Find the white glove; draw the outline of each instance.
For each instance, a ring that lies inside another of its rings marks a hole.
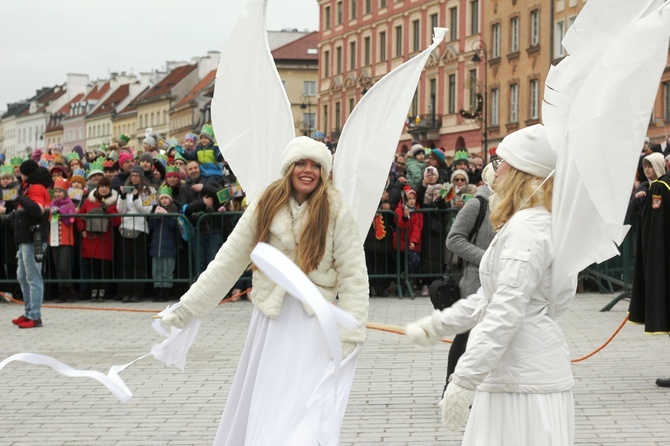
[[[194,317],[191,313],[182,306],[178,308],[174,311],[163,316],[162,315],[161,321],[164,325],[171,326],[181,329],[185,328],[186,326],[190,324]]]
[[[442,335],[436,327],[434,313],[433,315],[427,316],[415,322],[407,324],[405,327],[405,333],[412,343],[425,347],[429,347],[441,341]]]
[[[467,419],[469,413],[469,409],[472,404],[475,394],[475,390],[464,388],[451,381],[448,385],[442,400],[438,403],[441,410],[442,420],[447,429],[451,431],[459,431]]]

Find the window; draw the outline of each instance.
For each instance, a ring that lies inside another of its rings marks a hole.
[[[477,104],[477,70],[473,69],[469,71],[469,100],[470,106],[473,110]]]
[[[336,101],[335,106],[335,126],[338,132],[341,130],[341,103]]]
[[[450,40],[453,41],[458,40],[458,12],[456,7],[454,7],[449,9],[450,19],[449,26]]]
[[[325,6],[324,11],[324,29],[327,30],[331,28],[331,10],[330,6]]]
[[[329,77],[330,75],[330,51],[324,51],[324,70],[323,68],[324,73],[324,77]]]
[[[350,12],[350,16],[352,20],[356,19],[357,17],[357,0],[351,0],[350,7],[351,8]]]
[[[509,123],[518,123],[518,96],[519,92],[518,88],[518,84],[510,84],[510,104]]]
[[[409,116],[411,117],[415,117],[419,115],[418,104],[418,89],[416,89],[414,94],[410,106]]]
[[[371,62],[371,40],[369,36],[365,36],[363,40],[364,44],[364,66],[369,66]]]
[[[530,81],[530,111],[529,115],[530,119],[539,119],[539,82],[536,78]]]
[[[353,98],[350,98],[349,101],[349,114],[350,116],[353,111],[355,106],[355,102]]]
[[[555,30],[554,35],[555,33],[554,48],[554,58],[559,58],[565,55],[563,47],[561,43],[565,35],[565,24],[563,21],[555,22]]]
[[[664,82],[663,85],[663,121],[670,121],[670,82]]]
[[[402,38],[403,40],[402,26],[396,26],[395,29],[395,57],[402,57]]]
[[[350,56],[349,67],[350,70],[355,70],[356,68],[356,42],[350,42],[349,47]]]
[[[519,17],[515,17],[511,19],[510,28],[511,35],[510,48],[510,52],[515,53],[519,51]]]
[[[335,74],[341,74],[342,72],[342,47],[337,47],[336,50],[336,70]]]
[[[386,8],[387,6],[387,0],[380,0],[380,8]]]
[[[164,110],[163,113],[163,124],[167,124],[168,123],[168,119],[167,110]]]
[[[341,25],[343,22],[343,3],[342,1],[338,1],[336,5],[337,22],[337,25]]]
[[[533,47],[539,45],[540,21],[539,14],[539,10],[534,10],[530,12],[531,29],[530,42],[530,46]]]
[[[497,23],[492,25],[491,37],[492,41],[491,46],[491,52],[490,57],[494,59],[500,58],[500,25],[501,24]]]
[[[144,117],[140,115],[139,118],[139,127],[142,128],[144,127],[143,118]]]
[[[499,126],[499,89],[494,87],[491,91],[490,107],[490,111],[489,126]]]
[[[316,128],[316,120],[315,118],[316,114],[311,112],[307,112],[309,113],[303,113],[303,130],[306,129],[310,132],[314,129]],[[312,136],[310,135],[305,135],[308,136]]]
[[[383,31],[379,33],[379,58],[380,62],[383,62],[387,60],[386,47],[386,33],[387,32]]]
[[[473,0],[470,2],[471,24],[471,34],[473,35],[479,33],[479,0]]]
[[[365,14],[370,14],[372,11],[372,0],[365,0]]]
[[[454,114],[456,110],[456,75],[451,73],[448,77],[448,114]]]
[[[311,96],[316,95],[316,81],[303,81],[303,94]]]
[[[428,110],[432,117],[435,118],[436,109],[437,87],[437,80],[434,78],[429,80],[430,101],[428,105]],[[432,125],[435,125],[434,121]]]
[[[413,36],[412,51],[414,52],[418,52],[420,48],[420,24],[419,20],[414,20],[412,23],[412,32]]]
[[[430,15],[430,29],[428,29],[428,42],[432,42],[433,41],[432,36],[433,38],[433,30],[438,27],[439,21],[439,19],[437,13]]]

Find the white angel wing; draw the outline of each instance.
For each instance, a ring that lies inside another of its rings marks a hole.
[[[357,225],[361,240],[365,239],[377,208],[407,114],[412,99],[415,93],[417,84],[425,64],[432,51],[441,43],[447,33],[447,28],[435,28],[433,42],[426,50],[388,73],[369,90],[353,110],[343,128],[335,156],[333,176],[333,184],[342,194],[343,199],[351,208]]]
[[[281,154],[286,145],[294,136],[294,127],[290,104],[270,51],[265,27],[267,0],[249,0],[245,11],[238,20],[222,52],[217,73],[212,108],[212,123],[218,140],[223,143],[221,151],[246,193],[248,200],[252,201],[274,180],[280,177]]]
[[[565,38],[564,43],[570,55],[550,71],[546,82],[543,109],[543,119],[549,138],[557,152],[558,158],[554,188],[552,219],[556,259],[554,263],[554,292],[557,297],[556,310],[559,314],[566,309],[575,294],[565,289],[566,278],[575,276],[592,262],[601,262],[619,253],[615,244],[621,243],[628,229],[622,225],[643,140],[667,55],[670,32],[670,9],[660,0],[653,0],[647,3],[621,0],[591,0],[585,6]]]

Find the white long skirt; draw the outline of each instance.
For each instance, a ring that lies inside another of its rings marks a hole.
[[[574,444],[574,403],[572,390],[563,392],[544,394],[531,394],[477,391],[475,396],[462,443],[465,446],[570,446]]]
[[[354,376],[359,347],[341,363],[339,376],[335,376],[333,364],[325,338],[317,318],[306,315],[301,303],[287,293],[284,297],[280,314],[276,319],[270,319],[259,310],[254,308],[245,345],[215,439],[214,445],[237,446],[335,446],[339,444],[339,434]]]

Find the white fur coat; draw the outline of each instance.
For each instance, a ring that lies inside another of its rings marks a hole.
[[[324,255],[316,270],[310,272],[308,276],[327,300],[332,303],[339,295],[339,306],[353,315],[362,326],[357,329],[340,329],[342,341],[359,343],[364,342],[369,303],[369,291],[364,252],[351,212],[343,203],[337,190],[330,188],[329,195],[331,209]],[[254,236],[256,216],[256,201],[245,212],[226,242],[197,281],[181,299],[182,305],[195,316],[202,317],[216,306],[250,263],[250,254],[254,247]],[[305,211],[296,216],[297,203],[280,210],[271,224],[268,242],[294,261]],[[256,269],[253,274],[253,287],[250,300],[267,316],[275,319],[279,314],[285,291]],[[304,307],[308,314],[313,315],[313,309]]]

